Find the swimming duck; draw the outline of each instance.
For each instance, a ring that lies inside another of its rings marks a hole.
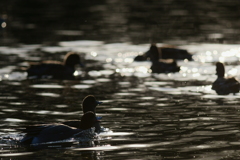
[[[72,127],[62,124],[45,124],[30,126],[23,130],[24,133],[26,133],[24,137],[21,141],[20,143],[26,145],[42,143],[50,142],[54,141],[58,141],[66,139],[73,137],[78,137],[79,133],[94,126],[94,125],[97,120],[94,113],[90,111],[84,114],[81,119],[81,124],[80,122],[79,128]]]
[[[157,46],[153,44],[152,44],[149,51],[147,52],[146,56],[149,57],[152,62],[151,69],[153,74],[154,73],[162,73],[177,72],[181,69],[179,68],[181,67],[177,66],[177,62],[173,59],[161,59],[161,52],[159,52],[159,48],[157,48]]]
[[[102,102],[97,101],[95,97],[93,95],[90,95],[86,96],[83,100],[82,104],[83,112],[84,114],[90,111],[94,113],[95,115],[96,113],[96,106],[100,104],[102,104]],[[71,127],[74,127],[79,128],[80,124],[81,126],[81,121],[77,120],[73,120],[71,121],[67,121],[62,123]],[[101,127],[100,126],[100,121],[101,117],[97,117],[98,121],[95,122],[94,126],[95,128],[95,132],[100,132]]]
[[[79,64],[80,65],[82,66],[80,57],[77,53],[71,52],[70,52],[65,55],[64,60],[63,62],[55,61],[47,61],[39,63],[33,64],[33,62],[27,70],[28,76],[28,77],[32,77],[33,76],[38,78],[42,78],[48,76],[50,76],[55,79],[72,79],[74,78],[73,74],[75,71],[75,65]]]
[[[170,59],[168,60],[163,60],[157,61],[153,61],[150,69],[152,70],[152,73],[167,73],[178,72],[180,71],[180,67],[178,65],[177,67],[177,62],[174,60]]]
[[[142,55],[140,55],[136,56],[134,60],[137,61],[146,61],[149,57],[151,61],[153,61],[157,60],[161,58],[162,59],[166,59],[183,60],[185,59],[192,60],[192,54],[191,54],[186,50],[177,48],[173,46],[169,46],[157,47],[158,49],[158,53],[160,54],[156,54],[152,49],[152,46],[156,46],[156,44],[151,44],[150,49]]]
[[[224,78],[225,70],[224,64],[220,62],[217,62],[216,65],[216,73],[218,77],[217,78],[213,83],[212,85],[212,89],[216,91],[217,94],[222,95],[227,95],[231,93],[233,93],[234,94],[239,92],[240,85],[238,81],[233,77],[228,78]]]

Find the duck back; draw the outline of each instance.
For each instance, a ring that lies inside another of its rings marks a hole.
[[[66,139],[72,137],[73,135],[82,131],[81,129],[72,128],[68,126],[60,124],[58,125],[51,125],[33,126],[29,127],[25,130],[23,131],[27,133],[26,135],[21,141],[22,144],[30,144],[43,143],[53,141],[57,141]]]
[[[219,77],[216,81],[215,80],[213,84],[212,85],[212,89],[216,91],[217,94],[222,95],[227,95],[231,93],[235,93],[234,94],[239,92],[240,85],[239,83],[234,77],[228,78]]]
[[[183,60],[185,59],[192,60],[192,55],[190,53],[189,54],[187,50],[175,48],[163,48],[165,47],[161,48],[162,58],[163,59],[170,59]]]
[[[178,72],[180,71],[180,67],[176,65],[178,64],[174,61],[171,63],[167,63],[159,61],[154,61],[153,63],[152,61],[152,65],[151,67],[152,73],[167,73],[174,72]]]

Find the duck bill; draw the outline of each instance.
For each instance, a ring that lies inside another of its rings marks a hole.
[[[84,68],[85,66],[81,61],[79,64],[80,67]]]
[[[102,118],[103,117],[96,117],[97,121],[100,121]]]
[[[96,102],[98,105],[103,103],[104,102],[97,101]]]

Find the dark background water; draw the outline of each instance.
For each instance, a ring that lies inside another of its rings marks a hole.
[[[14,42],[19,43],[52,43],[63,40],[78,40],[80,39],[103,40],[107,42],[124,42],[128,41],[136,43],[163,42],[177,43],[202,42],[239,43],[239,31],[240,3],[238,0],[203,0],[199,1],[183,0],[163,0],[159,1],[149,0],[133,0],[129,1],[109,0],[102,0],[80,1],[73,0],[65,1],[55,0],[51,1],[43,0],[37,0],[33,1],[27,0],[9,0],[7,1],[2,1],[0,5],[0,14],[2,18],[7,23],[7,27],[1,30],[1,45],[8,45]]]
[[[70,148],[35,150],[6,143],[0,139],[0,158],[5,159],[108,159],[238,159],[240,154],[239,150],[240,142],[239,125],[240,120],[239,95],[218,96],[211,88],[211,83],[216,79],[214,62],[223,58],[227,63],[226,74],[233,73],[239,78],[239,45],[225,45],[221,43],[235,44],[239,43],[239,31],[240,0],[203,0],[199,1],[175,0],[133,0],[129,1],[111,0],[66,1],[28,0],[7,0],[0,3],[1,26],[0,37],[0,116],[0,136],[12,136],[19,137],[19,129],[28,125],[45,122],[49,123],[77,119],[82,113],[80,105],[84,96],[92,94],[105,103],[97,107],[97,115],[102,116],[102,126],[114,132],[101,135],[99,143],[90,148],[74,145]],[[26,67],[25,61],[56,60],[61,60],[67,51],[80,51],[85,53],[89,58],[81,76],[77,80],[26,79],[26,73],[19,68]],[[182,67],[179,73],[154,75],[143,72],[150,67],[148,63],[133,63],[128,61],[139,53],[147,50],[150,42],[177,44],[195,54],[193,62],[177,61]],[[91,56],[92,51],[99,54],[95,57]],[[72,40],[100,40],[98,41],[74,41]],[[17,44],[38,44],[36,45],[15,45]],[[71,41],[68,43],[58,43],[61,41]],[[221,44],[201,44],[203,43],[219,43]]]

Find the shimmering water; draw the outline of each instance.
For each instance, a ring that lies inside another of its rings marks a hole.
[[[91,159],[235,159],[239,157],[240,138],[239,129],[240,114],[239,101],[239,94],[223,96],[217,95],[211,88],[211,83],[216,79],[214,62],[221,61],[226,63],[226,75],[239,77],[239,69],[240,45],[206,44],[193,44],[178,46],[190,51],[193,55],[194,61],[177,61],[181,68],[180,73],[158,74],[150,74],[150,62],[132,62],[135,56],[148,50],[150,44],[142,44],[136,45],[129,43],[105,43],[101,41],[64,41],[55,46],[37,45],[22,45],[15,47],[0,47],[0,55],[6,59],[1,61],[0,80],[1,93],[0,98],[0,110],[1,118],[0,133],[2,138],[0,156],[4,159],[60,158],[67,159],[73,158],[82,159],[86,158]],[[100,134],[98,138],[90,144],[81,144],[75,143],[57,148],[51,148],[40,150],[35,150],[17,145],[15,140],[21,139],[23,135],[18,130],[27,125],[45,122],[60,122],[79,118],[82,113],[81,106],[82,99],[89,94],[95,95],[97,99],[104,103],[97,107],[97,115],[102,116],[101,125],[108,130]],[[36,61],[48,59],[61,60],[67,51],[78,51],[85,59],[85,69],[78,68],[76,75],[76,80],[28,79],[23,69],[27,66],[27,61]],[[11,63],[6,63],[7,59]]]
[[[240,93],[235,95],[219,96],[211,88],[211,83],[216,79],[214,62],[220,61],[226,63],[226,76],[234,76],[240,80],[239,60],[240,56],[239,33],[239,0],[203,0],[199,1],[185,0],[170,0],[152,1],[138,0],[124,1],[116,0],[78,1],[8,0],[0,2],[0,122],[0,159],[92,159],[96,160],[109,159],[212,159],[239,159],[240,136],[239,131],[239,105]],[[83,98],[90,94],[95,95],[96,99],[105,102],[97,107],[97,116],[102,116],[101,124],[104,128],[103,132],[91,140],[80,141],[72,139],[52,144],[43,149],[21,146],[16,142],[24,136],[19,130],[28,125],[43,123],[61,122],[80,118],[82,114],[81,103]],[[184,60],[177,62],[181,69],[179,73],[159,74],[151,74],[150,69],[151,62],[133,62],[134,57],[147,51],[151,42],[158,42],[158,47],[164,44],[177,44],[181,48],[186,49],[193,54],[193,61]],[[75,80],[27,79],[25,71],[29,61],[34,62],[44,60],[61,60],[68,51],[79,52],[84,59],[85,68],[77,68]]]

